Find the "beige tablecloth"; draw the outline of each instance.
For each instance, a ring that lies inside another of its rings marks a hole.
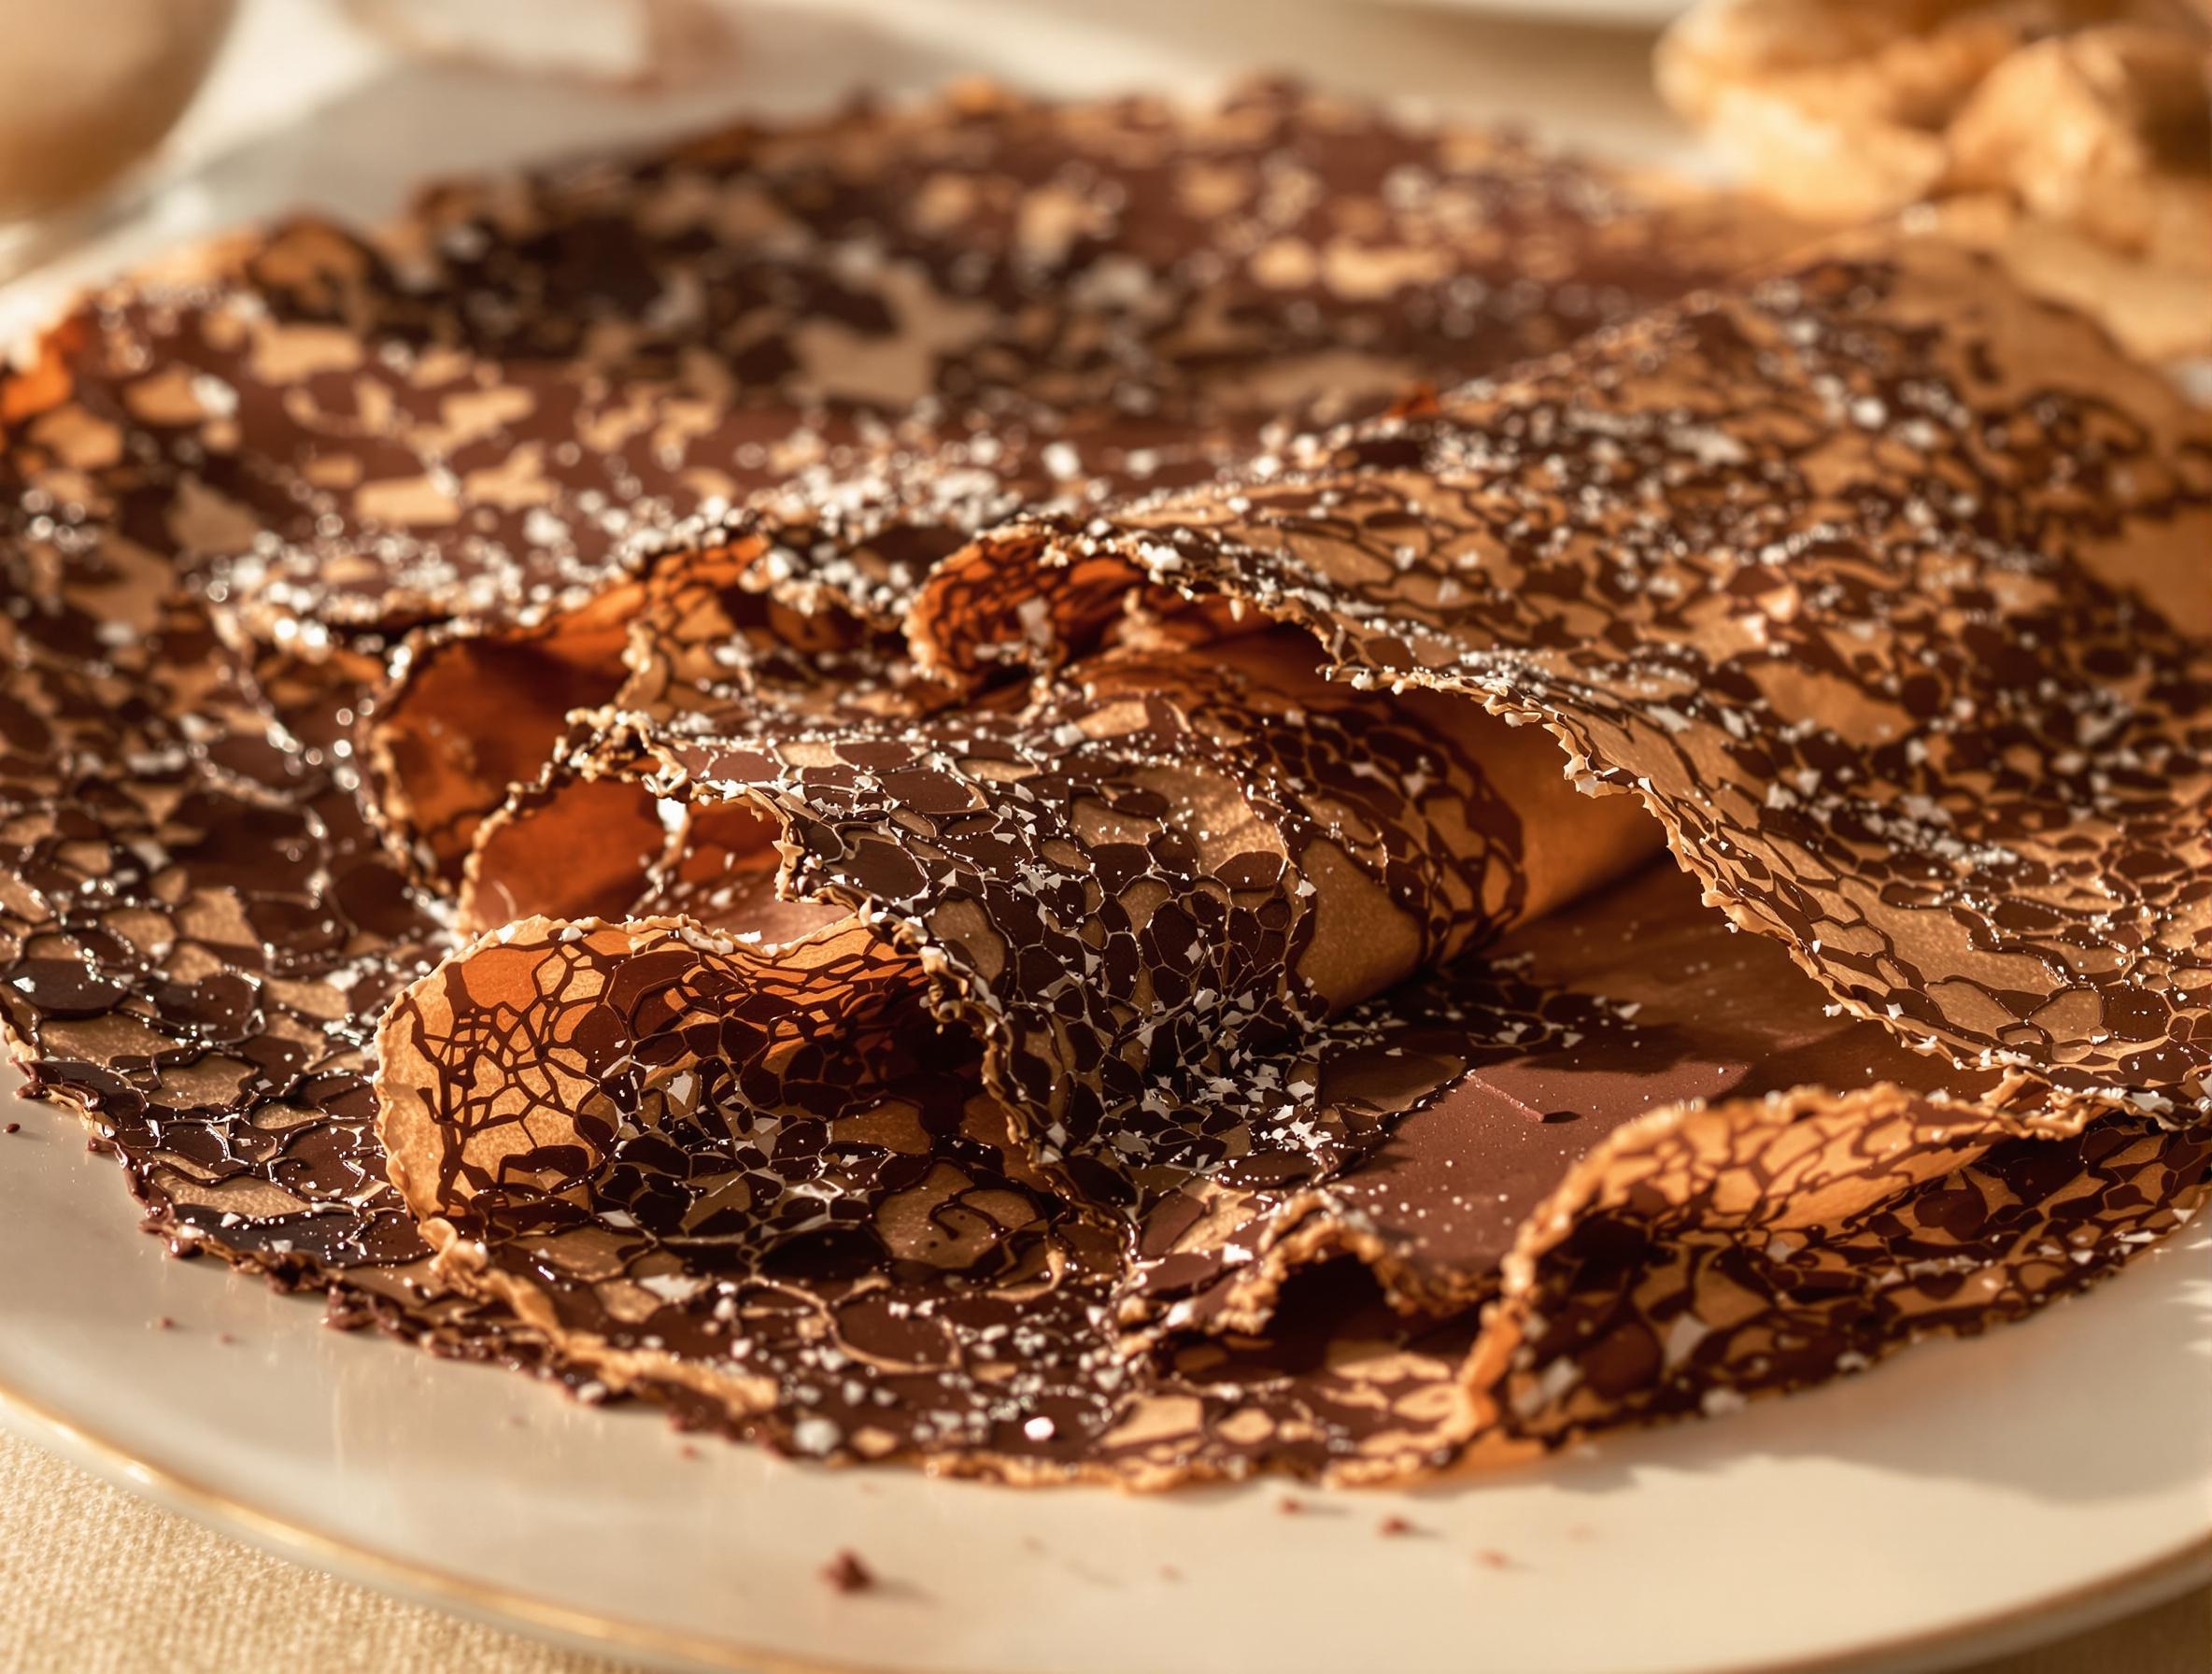
[[[622,1665],[545,1647],[392,1599],[248,1549],[85,1475],[43,1451],[0,1432],[0,1669],[9,1674],[334,1674],[345,1669],[387,1674],[623,1674]],[[1970,1674],[2203,1674],[2212,1667],[2212,1588],[2108,1627],[2042,1650],[1975,1667]]]

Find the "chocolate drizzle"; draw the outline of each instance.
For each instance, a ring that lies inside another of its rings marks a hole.
[[[1385,403],[1412,376],[1450,389],[1712,280],[1779,234],[1723,206],[1271,87],[1205,112],[981,99],[723,136],[632,164],[439,191],[383,241],[299,222],[96,298],[1,389],[0,1006],[35,1089],[77,1105],[121,1158],[150,1224],[447,1351],[506,1356],[809,1456],[1148,1485],[1268,1468],[1375,1481],[1834,1376],[1934,1329],[1972,1330],[2087,1284],[2186,1215],[2205,1190],[2212,682],[2212,434],[2087,331],[1952,251],[1893,239],[1710,292],[1481,384]]]

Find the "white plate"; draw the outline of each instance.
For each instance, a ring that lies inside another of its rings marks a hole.
[[[1311,1515],[1282,1515],[1280,1485],[1138,1501],[1094,1490],[1024,1494],[893,1473],[824,1473],[713,1445],[696,1459],[649,1413],[582,1410],[522,1380],[321,1329],[317,1309],[137,1237],[114,1163],[87,1156],[67,1116],[8,1105],[23,1130],[0,1139],[0,1406],[12,1424],[177,1507],[306,1561],[513,1625],[679,1664],[960,1670],[1445,1667],[1658,1674],[1797,1666],[1926,1667],[2116,1615],[2212,1573],[2212,1240],[2203,1227],[2091,1298],[1976,1344],[1934,1344],[1869,1377],[1713,1424],[1623,1440],[1542,1468],[1421,1495],[1311,1497]],[[392,64],[305,6],[254,6],[184,146],[196,172],[73,267],[88,274],[198,231],[307,200],[356,216],[386,213],[408,178],[699,122],[715,106],[813,106],[857,79],[914,87],[977,68],[1052,91],[1194,86],[1258,64],[1304,68],[1327,84],[1425,94],[1442,108],[1530,120],[1560,136],[1654,161],[1672,143],[1637,50],[1552,50],[1527,31],[1382,8],[1169,0],[854,0],[807,7],[752,0],[745,85],[640,105]],[[839,1548],[853,1547],[887,1580],[876,1593],[839,1597],[816,1575]],[[43,303],[50,285],[0,299],[0,322]],[[1384,1539],[1376,1524],[1395,1511],[1426,1532]]]
[[[1282,1512],[1283,1483],[1138,1498],[1105,1490],[1028,1491],[787,1464],[718,1442],[690,1448],[647,1410],[586,1409],[524,1379],[319,1327],[319,1309],[136,1235],[114,1162],[88,1155],[71,1117],[10,1100],[22,1131],[0,1139],[0,1411],[13,1426],[184,1511],[303,1560],[513,1626],[683,1666],[898,1668],[910,1674],[1120,1674],[1128,1669],[1501,1669],[1522,1674],[1716,1674],[1782,1667],[1925,1668],[2089,1624],[2212,1575],[2212,1216],[2092,1295],[1978,1341],[1930,1343],[1867,1375],[1717,1421],[1624,1437],[1541,1467],[1413,1493],[1298,1493],[1302,1514]],[[844,1547],[858,1552],[886,1584],[841,1596],[817,1573]],[[1377,1524],[1395,1513],[1421,1532],[1385,1538]]]

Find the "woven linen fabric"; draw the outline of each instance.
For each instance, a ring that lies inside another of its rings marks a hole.
[[[85,1474],[43,1449],[0,1431],[0,1674],[265,1674],[311,1668],[321,1674],[635,1674],[629,1666],[542,1645],[355,1585],[249,1548]]]

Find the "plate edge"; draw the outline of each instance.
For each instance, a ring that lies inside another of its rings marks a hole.
[[[0,1424],[127,1492],[279,1558],[486,1625],[591,1653],[649,1658],[659,1667],[757,1674],[912,1674],[884,1666],[794,1657],[565,1606],[324,1533],[181,1472],[157,1464],[1,1381]],[[2152,1607],[2212,1578],[2212,1529],[2201,1537],[2120,1572],[2021,1606],[1936,1629],[1808,1658],[1731,1666],[1724,1674],[1929,1674],[1967,1658],[2005,1655]]]

